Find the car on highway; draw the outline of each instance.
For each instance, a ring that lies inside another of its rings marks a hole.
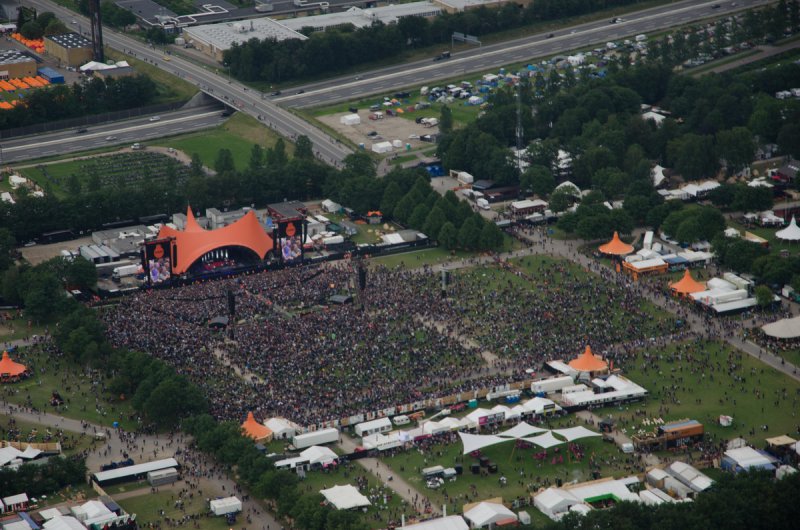
[[[305,90],[303,89],[301,89],[296,92],[297,94],[301,94],[305,93]]]
[[[118,139],[117,137],[112,135],[113,136],[109,136],[105,137],[105,141],[113,141]]]
[[[155,122],[160,120],[160,116],[153,116],[149,118],[150,123],[151,122]]]
[[[713,4],[711,7],[711,9],[718,9],[722,6],[719,4]]]
[[[81,134],[89,132],[87,128],[78,128],[76,131],[77,134]]]
[[[555,34],[551,33],[547,35],[546,38],[549,39],[554,37],[554,35]]]
[[[281,91],[279,90],[277,90],[270,93],[271,96],[277,96],[281,95]]]

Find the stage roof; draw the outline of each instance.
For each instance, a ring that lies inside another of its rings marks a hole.
[[[257,441],[263,440],[268,438],[272,435],[272,431],[264,425],[256,421],[252,412],[248,412],[247,419],[241,426],[245,436],[249,437]]]
[[[217,230],[207,231],[198,224],[190,208],[188,208],[187,213],[186,227],[182,232],[164,225],[159,232],[158,238],[174,238],[177,246],[177,258],[172,265],[174,275],[186,273],[192,264],[208,252],[224,247],[237,246],[250,249],[262,260],[273,247],[273,241],[260,224],[252,210],[235,222]]]
[[[696,292],[701,292],[706,290],[706,287],[701,283],[693,279],[689,270],[687,268],[681,280],[675,282],[670,285],[670,288],[681,294],[688,294]]]
[[[623,255],[630,254],[634,249],[632,245],[627,244],[620,240],[618,233],[615,231],[611,240],[607,243],[599,246],[598,248],[601,253],[612,255]]]
[[[591,372],[605,370],[608,368],[608,364],[603,360],[592,353],[589,345],[587,345],[584,353],[575,359],[569,362],[569,366],[581,372]]]
[[[790,241],[800,241],[800,227],[798,227],[795,217],[793,216],[790,223],[788,227],[775,233],[775,236],[780,239]]]
[[[7,351],[3,351],[2,356],[0,359],[0,376],[14,377],[23,374],[27,370],[26,366],[11,360]]]

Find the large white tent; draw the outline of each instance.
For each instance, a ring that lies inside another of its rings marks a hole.
[[[500,443],[511,441],[511,439],[493,435],[476,435],[460,432],[458,434],[463,444],[463,454],[468,454],[481,449]]]
[[[796,317],[790,318],[785,318],[769,324],[762,326],[762,329],[766,335],[776,338],[785,339],[790,339],[800,337],[800,316]]]
[[[371,504],[369,500],[363,495],[352,485],[338,485],[331,488],[319,491],[326,499],[330,503],[340,510],[344,510],[366,506]]]
[[[468,530],[469,527],[462,517],[458,515],[445,516],[414,524],[409,524],[403,527],[403,530]]]
[[[522,438],[525,440],[546,449],[554,446],[562,444],[566,442],[555,437],[550,431],[545,433],[538,436],[532,437]]]
[[[602,436],[598,433],[590,430],[582,426],[577,426],[577,427],[558,429],[554,429],[552,432],[564,438],[569,442],[578,439],[590,437]]]
[[[775,234],[776,237],[782,240],[789,241],[800,241],[800,227],[798,227],[795,217],[793,216],[789,225],[787,228],[777,231]]]
[[[517,521],[516,514],[501,504],[488,502],[481,502],[464,513],[464,518],[469,521],[472,528],[481,528],[498,523],[511,520]]]
[[[546,432],[548,430],[542,428],[533,426],[525,422],[523,422],[503,432],[499,433],[499,436],[515,438],[521,438],[535,434]]]

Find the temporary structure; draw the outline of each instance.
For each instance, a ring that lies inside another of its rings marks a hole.
[[[468,454],[480,449],[501,443],[511,441],[511,439],[493,435],[477,435],[461,432],[457,432],[463,444],[463,454]]]
[[[256,421],[252,412],[248,412],[247,418],[241,426],[244,435],[256,441],[271,440],[272,438],[272,431],[264,425]]]
[[[490,502],[480,502],[475,506],[464,512],[464,518],[469,521],[472,528],[483,528],[492,525],[499,525],[500,523],[513,522],[517,522],[517,516],[502,504]]]
[[[533,437],[523,438],[524,440],[539,446],[546,449],[554,446],[566,443],[566,442],[555,437],[552,433],[549,431],[545,433],[538,436]]]
[[[776,338],[785,339],[791,339],[800,337],[800,316],[796,317],[782,319],[772,323],[762,326],[762,329],[766,335]]]
[[[371,505],[370,501],[363,495],[352,485],[338,485],[331,488],[319,491],[326,499],[330,503],[339,510],[344,510]]]
[[[27,372],[27,368],[25,365],[12,361],[7,351],[4,351],[0,360],[0,380],[7,378],[18,378]]]
[[[499,433],[499,436],[515,438],[520,438],[545,432],[548,430],[538,427],[532,426],[527,423],[523,422],[503,432]]]
[[[788,227],[782,230],[777,231],[775,234],[776,237],[782,240],[789,241],[800,241],[800,229],[797,225],[795,217],[793,216],[790,223]]]
[[[340,123],[344,125],[356,125],[361,123],[361,120],[358,114],[349,114],[340,117]]]
[[[598,372],[608,370],[608,363],[593,354],[589,345],[587,345],[584,353],[575,359],[569,362],[569,366],[580,372]]]
[[[240,512],[242,509],[242,502],[235,496],[224,498],[211,500],[209,504],[212,512],[216,515],[227,515],[225,514]]]
[[[620,240],[618,233],[615,231],[611,240],[607,243],[599,246],[598,249],[601,253],[609,255],[621,256],[632,253],[634,249],[632,245],[627,244]]]
[[[577,426],[577,427],[558,429],[554,429],[552,432],[564,438],[570,442],[574,440],[589,437],[601,436],[600,433],[592,431],[582,426]]]
[[[706,287],[701,283],[694,280],[689,270],[687,268],[682,278],[678,281],[670,284],[670,288],[676,293],[681,295],[685,295],[697,292],[701,292],[706,290]]]

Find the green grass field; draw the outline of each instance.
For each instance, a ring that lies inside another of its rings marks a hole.
[[[800,408],[800,383],[763,364],[756,359],[714,342],[694,341],[674,344],[664,349],[646,349],[638,353],[635,360],[619,364],[625,375],[648,390],[651,394],[645,403],[627,406],[621,410],[617,407],[595,410],[597,416],[608,414],[627,422],[626,428],[630,435],[640,429],[653,430],[641,425],[641,417],[634,417],[635,410],[644,411],[648,418],[660,417],[666,421],[688,418],[697,420],[705,425],[706,432],[718,441],[741,436],[757,447],[761,447],[765,438],[785,434],[796,437],[800,428],[797,412]],[[734,424],[730,427],[721,427],[717,420],[722,414],[733,416]],[[763,424],[769,425],[768,432],[761,429]],[[645,359],[644,351],[652,355]]]
[[[26,380],[0,387],[0,396],[8,402],[31,407],[70,418],[92,422],[110,428],[115,420],[126,430],[136,429],[136,422],[131,419],[134,415],[129,402],[115,399],[100,390],[105,381],[101,372],[90,373],[85,369],[69,362],[63,358],[55,359],[35,348],[18,349],[13,359],[28,366],[34,375]],[[53,390],[59,392],[65,402],[63,406],[54,408],[49,403]]]
[[[729,220],[727,223],[729,227],[737,228],[743,235],[746,230],[769,241],[769,249],[772,254],[779,254],[783,251],[787,252],[792,256],[800,255],[800,244],[787,242],[781,240],[775,237],[775,232],[786,227],[775,228],[747,227],[735,221]]]
[[[441,247],[432,248],[387,256],[372,258],[368,262],[372,266],[381,265],[390,268],[400,267],[415,268],[421,267],[425,265],[434,265],[444,263],[455,260],[471,258],[477,255],[473,253],[464,251],[453,251],[453,253]]]
[[[195,492],[193,498],[184,497],[182,505],[175,505],[179,493],[169,490],[151,494],[148,489],[143,495],[122,499],[117,502],[128,513],[137,515],[137,522],[140,527],[145,528],[152,524],[158,527],[172,526],[167,523],[167,519],[178,520],[195,516],[196,528],[204,530],[225,530],[230,528],[224,517],[217,517],[210,515],[209,509],[203,497]],[[237,519],[237,523],[243,523],[243,518],[241,514]]]
[[[137,72],[148,76],[157,84],[158,90],[156,100],[152,103],[167,103],[177,101],[185,101],[189,99],[199,92],[198,88],[190,83],[155,66],[109,48],[105,48],[106,58],[118,61],[124,60],[134,67]]]
[[[46,442],[52,443],[57,442],[61,443],[63,453],[67,456],[82,452],[87,449],[91,448],[94,444],[93,438],[76,432],[58,429],[43,428],[41,425],[16,419],[8,416],[0,416],[0,440],[4,440],[39,443]]]
[[[156,145],[175,148],[184,152],[188,155],[198,154],[205,166],[213,168],[219,150],[225,148],[231,151],[236,169],[243,170],[247,167],[253,145],[257,143],[263,148],[272,148],[280,136],[261,124],[255,119],[245,114],[237,113],[224,124],[216,128],[200,132],[160,139],[152,142],[144,142],[148,145]],[[291,155],[294,149],[293,144],[286,142],[286,148],[287,154]]]

